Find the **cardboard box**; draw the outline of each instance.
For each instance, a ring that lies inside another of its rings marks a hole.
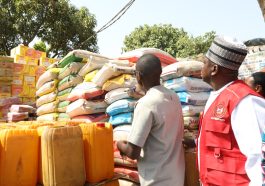
[[[38,66],[38,58],[28,57],[27,64],[30,65]]]
[[[34,99],[36,98],[36,93],[37,89],[33,87],[31,87],[30,90],[29,94],[29,98]]]
[[[35,50],[35,58],[39,58],[37,59],[42,58],[46,58],[46,52],[42,52],[42,51]]]
[[[0,63],[5,62],[9,63],[13,63],[14,62],[14,58],[9,56],[0,56]]]
[[[0,84],[0,98],[6,98],[11,97],[11,85]]]
[[[13,76],[13,69],[5,68],[0,68],[0,77],[12,76],[11,77]]]
[[[41,66],[48,67],[55,62],[55,59],[51,58],[49,58],[45,57],[45,59],[43,56],[41,59],[40,57],[39,65]]]
[[[23,97],[23,85],[13,85],[11,86],[12,90],[11,93],[12,91],[12,96],[21,97]]]
[[[13,66],[14,64],[13,63],[5,62],[0,62],[0,81],[8,82],[6,81],[10,82],[12,81],[13,71],[14,71]]]
[[[31,85],[24,84],[23,86],[23,90],[21,94],[22,96],[20,97],[31,98],[35,98],[36,96],[36,90],[35,86]]]
[[[35,66],[29,65],[28,70],[29,68],[28,73],[27,73],[24,75],[36,76],[36,71],[38,70],[38,66]]]
[[[29,72],[29,65],[19,64],[14,64],[14,68],[12,69],[14,69],[13,73],[15,74],[13,75],[22,75],[30,73]]]
[[[0,62],[0,68],[6,68],[13,69],[14,63],[6,62]]]
[[[17,75],[13,76],[13,78],[12,85],[23,85],[24,80],[24,76],[22,75]]]
[[[0,76],[0,83],[6,82],[10,85],[13,79],[13,76]]]
[[[33,87],[37,86],[36,85],[36,77],[34,76],[25,75],[24,78],[24,83],[22,84],[27,85]]]
[[[46,57],[46,53],[44,52],[38,51],[32,48],[26,47],[28,46],[20,45],[16,47],[11,50],[11,57],[15,57],[17,55],[23,56],[27,56],[35,58]]]
[[[33,92],[37,92],[36,91],[35,87],[30,86],[32,85],[27,85],[23,84],[25,85],[12,85],[12,96],[21,97],[26,97],[28,98],[35,97],[35,95],[33,95]]]
[[[22,103],[25,104],[32,104],[36,102],[36,99],[34,98],[22,98]]]
[[[17,55],[25,56],[27,47],[23,45],[20,45],[16,47],[12,49],[11,50],[11,54],[10,52],[11,57],[15,57]]]
[[[28,56],[16,55],[15,55],[14,59],[14,63],[22,64],[26,64],[24,65],[28,64]]]

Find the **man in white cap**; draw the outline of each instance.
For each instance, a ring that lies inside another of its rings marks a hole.
[[[206,54],[206,59],[201,74],[203,80],[211,85],[214,90],[210,95],[205,108],[204,112],[201,117],[200,127],[200,131],[198,139],[198,163],[200,174],[200,179],[203,186],[262,186],[261,156],[262,132],[265,132],[265,100],[258,94],[242,81],[237,79],[239,67],[247,54],[247,49],[245,45],[235,39],[225,37],[217,36]]]

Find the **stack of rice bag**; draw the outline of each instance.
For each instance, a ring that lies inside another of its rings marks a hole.
[[[185,127],[184,135],[188,136],[192,138],[196,138],[198,130],[199,118],[200,112],[202,112],[204,108],[212,88],[200,78],[200,73],[204,63],[197,61],[182,61],[167,66],[163,69],[161,77],[163,81],[164,86],[169,89],[173,90],[178,95],[182,105],[182,109],[184,118],[184,129]]]
[[[77,121],[95,122],[102,121],[106,121],[108,117],[105,112],[107,105],[104,101],[104,97],[105,91],[95,83],[91,82],[92,78],[96,75],[97,70],[101,68],[101,67],[110,60],[108,58],[91,52],[83,51],[82,56],[87,58],[87,62],[79,71],[77,76],[82,78],[82,82],[81,82],[71,91],[67,97],[68,105],[66,109],[66,114],[68,114],[71,119]]]
[[[126,140],[127,140],[131,130],[131,125],[125,124],[126,125],[121,125],[117,127],[113,130],[114,150],[114,161],[115,165],[114,172],[124,175],[123,179],[125,179],[132,182],[133,183],[139,183],[139,176],[137,168],[137,160],[133,160],[129,158],[128,157],[124,158],[121,156],[119,151],[117,148],[117,141]]]
[[[29,105],[13,105],[10,107],[10,111],[7,116],[8,116],[8,122],[16,122],[20,121],[31,120],[31,121],[35,120],[36,115],[36,109],[33,107]]]
[[[123,159],[120,154],[119,150],[117,149],[116,142],[120,140],[127,140],[128,134],[130,133],[133,116],[134,108],[138,99],[132,93],[140,91],[135,89],[137,84],[137,80],[133,75],[135,67],[128,68],[127,66],[127,70],[118,76],[108,80],[103,84],[103,88],[105,91],[109,91],[105,96],[105,102],[109,105],[106,110],[106,113],[110,116],[109,123],[111,123],[115,129],[114,130],[114,157],[115,167],[114,172],[125,175],[125,179],[135,183],[139,183],[139,178],[137,168],[137,161],[129,159],[130,158]]]
[[[58,75],[61,69],[59,68],[50,68],[44,73],[40,76],[38,80],[36,85],[37,91],[36,90],[37,101],[36,101],[38,121],[56,121],[58,117],[57,107],[58,105],[57,95],[58,89],[57,90],[58,82]]]
[[[83,82],[83,78],[77,74],[84,64],[84,63],[79,62],[75,62],[69,61],[69,63],[68,64],[64,63],[65,66],[60,70],[58,77],[59,81],[58,86],[58,96],[57,98],[59,102],[58,105],[58,111],[59,113],[58,120],[61,121],[69,120],[70,118],[68,114],[66,114],[66,110],[67,106],[71,103],[67,99],[72,90],[79,84]]]
[[[109,121],[114,127],[119,125],[126,124],[130,124],[132,123],[133,113],[134,107],[137,100],[133,99],[130,95],[129,92],[130,88],[136,87],[137,81],[133,74],[135,70],[135,67],[120,67],[116,66],[108,67],[104,66],[101,70],[103,74],[106,67],[107,68],[117,68],[118,70],[119,75],[113,78],[106,81],[105,82],[102,87],[103,89],[104,90],[109,92],[105,95],[105,102],[109,105],[106,111],[106,113],[110,116],[110,120]]]

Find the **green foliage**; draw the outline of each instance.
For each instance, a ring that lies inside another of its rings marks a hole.
[[[46,52],[47,50],[46,44],[42,41],[39,41],[35,43],[33,47],[36,51],[37,50],[41,51]]]
[[[66,54],[71,50],[75,49],[77,45],[85,41],[88,37],[93,36],[89,41],[80,46],[81,49],[97,52],[98,51],[96,34],[94,30],[96,25],[96,18],[91,14],[87,8],[82,8],[78,9],[74,6],[70,4],[68,0],[59,0],[55,1],[45,0],[15,0],[11,1],[7,0],[0,0],[0,15],[1,17],[0,22],[1,26],[0,33],[0,51],[3,51],[8,54],[11,49],[21,43],[27,46],[36,38],[39,38],[50,46],[48,52],[54,56],[61,56]]]
[[[128,51],[133,50],[138,48],[149,47],[157,48],[167,52],[175,57],[184,57],[193,56],[201,53],[205,53],[209,47],[215,35],[215,32],[208,32],[201,36],[195,37],[189,36],[187,32],[182,28],[175,28],[171,26],[173,25],[167,24],[162,24],[156,25],[156,24],[152,26],[146,25],[141,26],[137,28],[129,35],[125,37],[123,51]]]

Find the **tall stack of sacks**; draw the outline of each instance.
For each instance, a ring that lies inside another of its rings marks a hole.
[[[105,96],[105,100],[109,105],[107,108],[106,112],[110,117],[109,122],[115,127],[114,132],[114,157],[115,167],[114,172],[125,175],[124,178],[129,180],[133,182],[139,183],[139,178],[137,168],[137,162],[129,159],[130,158],[124,159],[122,158],[118,149],[117,150],[116,142],[120,140],[127,140],[127,137],[130,132],[133,116],[134,108],[138,98],[134,97],[132,93],[136,91],[137,84],[137,80],[133,75],[136,67],[131,67],[129,71],[128,67],[126,73],[123,73],[117,77],[111,79],[104,83],[103,88],[104,90],[109,91]]]
[[[97,79],[97,75],[99,78],[101,74],[107,73],[109,73],[105,71],[112,71],[116,76],[106,81],[101,85],[103,89],[104,90],[109,92],[105,95],[105,102],[109,105],[106,111],[110,118],[109,122],[115,127],[116,126],[124,124],[132,123],[132,118],[134,107],[135,104],[137,100],[133,99],[129,94],[129,90],[137,85],[137,81],[133,74],[134,74],[135,70],[135,66],[129,67],[125,67],[114,65],[105,65],[97,74],[95,78],[91,81],[95,81],[98,83]]]
[[[56,121],[58,117],[57,107],[58,107],[57,93],[58,91],[57,87],[58,83],[58,75],[60,71],[60,68],[54,68],[47,70],[45,73],[40,76],[36,85],[37,89],[36,95],[38,98],[36,102],[37,110],[38,121]]]
[[[84,60],[82,61],[88,62],[86,64],[78,67],[78,72],[77,70],[74,78],[72,78],[76,80],[76,86],[72,88],[67,96],[67,100],[59,106],[66,106],[66,114],[72,119],[78,120],[82,120],[91,119],[93,122],[93,117],[97,119],[99,118],[103,119],[99,113],[105,113],[106,104],[102,101],[101,96],[105,93],[102,89],[96,86],[95,84],[87,82],[83,82],[84,76],[89,72],[99,67],[94,65],[91,69],[91,65],[93,65],[96,58],[99,64],[107,62],[109,58],[91,52],[80,50],[76,50],[71,53],[72,57],[71,59],[75,60],[75,61],[79,61]],[[90,117],[88,116],[91,114],[97,114]],[[70,59],[69,54],[66,58]],[[68,60],[69,64],[72,60]],[[100,121],[99,119],[95,121]]]
[[[66,107],[71,103],[67,99],[68,96],[75,87],[79,84],[83,82],[83,78],[82,77],[78,75],[79,70],[81,69],[84,64],[85,63],[77,62],[69,62],[67,65],[60,70],[58,78],[59,79],[58,88],[59,93],[58,94],[58,102],[59,100],[58,108],[59,116],[58,120],[61,121],[65,121],[70,119],[70,118],[66,113]]]
[[[132,183],[131,184],[135,183],[139,183],[139,176],[137,168],[137,161],[129,158],[123,158],[120,154],[120,152],[117,147],[117,141],[126,140],[127,140],[128,137],[132,128],[132,126],[128,124],[123,124],[125,125],[117,126],[113,131],[113,138],[114,144],[113,142],[114,148],[114,161],[115,165],[114,172],[124,175],[123,179],[125,179]]]
[[[178,95],[182,105],[182,110],[184,118],[184,135],[195,139],[197,137],[199,120],[199,114],[203,111],[211,90],[212,90],[211,86],[204,82],[200,77],[201,77],[200,73],[204,63],[197,61],[182,61],[170,65],[164,68],[163,69],[161,77],[164,82],[164,86],[169,89],[173,90]]]
[[[67,107],[66,112],[70,117],[73,120],[84,121],[91,122],[104,121],[108,118],[105,114],[105,112],[107,105],[102,98],[102,96],[106,93],[101,88],[97,87],[94,83],[88,82],[84,82],[76,86],[68,97],[67,100],[71,102]]]
[[[59,89],[58,95],[58,99],[59,103],[58,106],[59,116],[58,120],[63,121],[71,120],[68,114],[66,114],[66,110],[67,106],[71,103],[67,99],[69,95],[72,91],[78,84],[82,83],[83,79],[82,77],[78,75],[79,70],[81,69],[84,64],[85,63],[82,63],[87,61],[89,52],[82,50],[74,50],[70,52],[69,52],[64,58],[57,63],[58,67],[62,68],[59,74],[59,78],[58,91]]]
[[[116,67],[115,70],[108,68],[109,66],[113,66],[117,67],[116,63],[117,64],[125,66],[129,66],[131,64],[127,61],[111,60],[103,56],[97,55],[99,54],[90,53],[90,58],[89,56],[88,61],[79,72],[78,74],[84,78],[84,82],[76,87],[68,97],[68,101],[72,102],[67,108],[67,114],[72,118],[70,119],[89,122],[107,121],[108,117],[105,112],[107,105],[104,100],[104,98],[106,91],[102,89],[103,84],[110,78],[116,76],[120,74]]]

